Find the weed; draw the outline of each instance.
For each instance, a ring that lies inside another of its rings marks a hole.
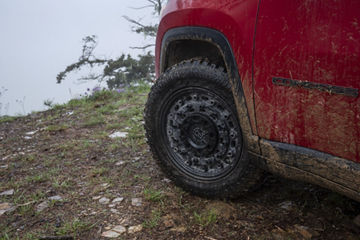
[[[157,226],[158,225],[161,218],[161,211],[157,210],[152,210],[151,215],[149,219],[143,222],[143,227],[148,228],[153,228]]]
[[[109,134],[107,132],[103,131],[98,131],[100,132],[96,132],[92,137],[92,139],[98,140],[102,140],[107,138]]]
[[[0,123],[10,122],[14,121],[20,117],[8,116],[0,116]]]
[[[120,142],[114,142],[116,143],[111,143],[111,144],[107,146],[107,150],[110,152],[114,152],[118,150],[120,148],[121,144]]]
[[[98,113],[106,115],[110,115],[114,113],[116,109],[116,106],[111,104],[108,104],[102,107],[97,110]]]
[[[92,170],[92,175],[95,176],[101,176],[103,175],[109,171],[109,169],[104,167],[99,167],[101,168],[96,168]]]
[[[67,180],[60,182],[59,180],[55,179],[52,184],[52,186],[56,189],[68,189],[71,185],[69,180]]]
[[[28,215],[32,215],[34,212],[32,205],[29,204],[29,205],[20,206],[18,209],[18,214],[22,216]]]
[[[26,181],[30,183],[40,183],[48,181],[50,178],[49,179],[49,174],[47,173],[41,173],[41,174],[33,176],[28,176],[26,177]]]
[[[94,146],[94,141],[92,140],[88,140],[86,139],[82,141],[82,145],[81,148],[86,150],[87,149],[88,149]]]
[[[70,100],[67,104],[68,107],[73,108],[82,106],[86,104],[86,100],[83,98],[81,99],[74,99]]]
[[[164,197],[165,197],[163,193],[162,192],[162,191],[155,190],[150,188],[148,188],[144,189],[145,200],[146,199],[150,201],[157,202],[161,201]]]
[[[69,126],[64,124],[60,124],[62,125],[52,125],[48,126],[45,130],[50,132],[54,132],[63,131],[69,128]]]
[[[99,91],[98,91],[94,93],[86,99],[89,101],[103,101],[108,100],[114,97],[115,95],[115,93],[111,91],[103,90]]]
[[[118,129],[122,128],[123,125],[120,123],[114,123],[112,124],[107,124],[106,126],[106,130],[111,130]]]
[[[68,222],[63,226],[62,227],[57,229],[56,233],[61,236],[70,234],[74,236],[75,237],[80,233],[85,230],[89,229],[90,224],[86,222],[83,222],[77,218],[75,218],[72,222]]]
[[[211,209],[209,212],[206,212],[199,214],[196,212],[194,212],[195,222],[200,225],[204,227],[205,226],[209,226],[207,225],[215,223],[217,219],[217,215],[215,211]]]
[[[27,154],[29,155],[24,155],[19,158],[22,160],[22,161],[30,163],[35,161],[36,160],[36,156],[33,154]]]
[[[36,191],[36,192],[31,194],[30,197],[31,200],[36,202],[39,201],[45,197],[45,194],[44,193],[40,191]]]
[[[92,127],[97,125],[104,124],[105,122],[104,117],[100,115],[96,116],[89,117],[91,118],[89,119],[83,123],[83,127]]]
[[[33,233],[28,233],[25,235],[25,239],[28,240],[35,240],[39,239],[37,235]]]

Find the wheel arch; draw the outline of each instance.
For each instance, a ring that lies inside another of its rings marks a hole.
[[[170,67],[184,60],[187,60],[193,58],[205,58],[210,62],[224,68],[230,81],[235,102],[237,108],[237,112],[244,139],[250,152],[260,153],[259,138],[255,135],[253,133],[251,126],[247,105],[252,103],[246,103],[244,92],[236,62],[232,49],[226,37],[220,31],[205,27],[178,27],[169,30],[165,33],[162,39],[160,57],[160,73],[164,72]]]

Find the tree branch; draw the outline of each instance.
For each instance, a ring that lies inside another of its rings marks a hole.
[[[142,47],[129,47],[132,49],[139,49],[143,50],[148,48],[151,47],[155,46],[155,44],[149,44],[147,45],[146,45]]]

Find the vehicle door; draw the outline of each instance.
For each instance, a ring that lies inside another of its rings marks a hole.
[[[254,96],[256,120],[256,124],[259,136],[265,139],[306,147],[324,152],[347,159],[360,162],[359,154],[360,146],[360,103],[358,90],[360,86],[360,0],[260,0],[256,28],[253,72]]]

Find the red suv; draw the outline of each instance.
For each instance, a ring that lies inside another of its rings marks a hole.
[[[171,179],[184,188],[196,194],[211,197],[234,197],[247,191],[257,185],[265,170],[288,178],[310,182],[334,190],[360,202],[360,0],[354,0],[225,0],[221,1],[209,0],[169,0],[162,14],[156,42],[156,70],[158,79],[150,92],[145,111],[145,124],[148,141],[154,156]]]

